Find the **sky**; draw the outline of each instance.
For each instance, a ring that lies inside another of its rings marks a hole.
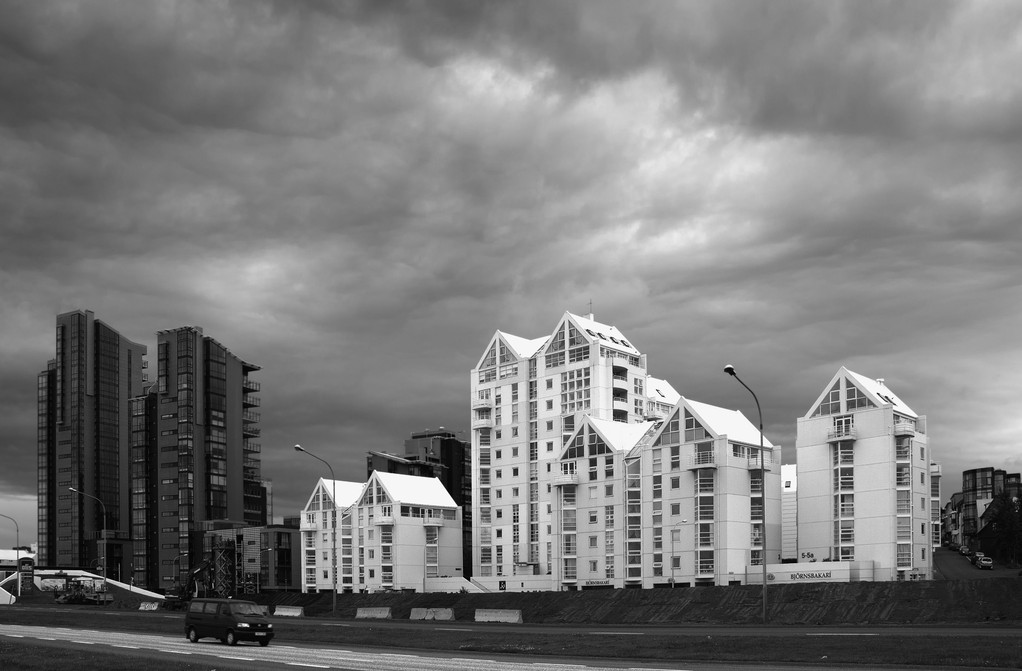
[[[338,479],[363,481],[367,450],[401,451],[410,432],[442,426],[469,435],[469,374],[497,329],[529,339],[550,335],[565,310],[616,326],[648,359],[648,370],[689,398],[756,415],[751,396],[722,370],[730,362],[761,400],[766,435],[793,462],[796,425],[841,366],[885,383],[927,421],[931,455],[944,466],[943,500],[960,489],[962,469],[990,466],[1019,472],[1022,269],[1022,2],[720,1],[314,1],[4,0],[0,32],[0,512],[18,520],[22,544],[36,541],[35,378],[54,355],[55,315],[82,308],[155,354],[156,331],[194,324],[260,370],[263,476],[273,481],[275,516],[299,512],[324,468],[292,450],[296,442],[331,463]],[[14,546],[14,525],[0,518],[0,547]]]

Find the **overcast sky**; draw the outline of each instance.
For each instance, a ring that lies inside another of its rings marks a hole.
[[[324,469],[291,449],[297,442],[331,462],[339,479],[363,481],[366,450],[400,451],[409,432],[442,426],[469,434],[469,373],[497,329],[531,339],[549,334],[566,310],[617,326],[648,359],[649,371],[689,398],[756,414],[750,395],[721,370],[730,362],[762,401],[767,437],[794,459],[795,427],[840,366],[885,381],[912,408],[928,417],[931,454],[944,465],[943,500],[960,488],[962,469],[989,466],[1019,471],[1022,270],[1022,2],[630,2],[499,1],[238,2],[29,0],[1,2],[0,48],[0,511],[18,518],[23,544],[36,541],[36,375],[54,355],[55,315],[86,308],[127,337],[147,345],[155,368],[155,331],[193,324],[261,368],[263,475],[273,481],[276,516],[298,512]],[[0,548],[14,545],[13,525],[0,518]]]

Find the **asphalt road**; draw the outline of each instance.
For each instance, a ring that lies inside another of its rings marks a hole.
[[[995,578],[1018,577],[1018,569],[1009,569],[995,562],[993,570],[979,569],[971,564],[969,560],[956,551],[945,548],[940,548],[934,552],[933,557],[935,568],[934,579],[953,580],[970,580]]]
[[[625,667],[613,660],[606,663],[590,660],[580,663],[572,659],[541,658],[519,655],[476,655],[464,656],[449,652],[433,654],[418,652],[403,654],[339,649],[319,646],[270,645],[264,648],[253,644],[229,647],[215,641],[190,643],[182,636],[169,636],[55,627],[41,627],[7,624],[0,631],[0,637],[32,645],[166,659],[169,655],[184,662],[215,663],[217,669],[262,671],[287,667],[358,671],[719,671],[723,664],[709,662],[686,662],[681,666],[659,663],[645,664],[627,661]],[[831,664],[821,661],[820,665],[798,665],[802,670],[861,671],[862,667]],[[726,668],[754,668],[758,671],[780,671],[789,669],[790,665],[726,663]],[[895,665],[890,667],[870,666],[871,671],[905,671],[909,667]]]

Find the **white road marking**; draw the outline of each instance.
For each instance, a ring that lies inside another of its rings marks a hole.
[[[623,635],[621,636],[633,635],[640,636],[646,634],[643,632],[589,632],[591,636],[592,635]]]
[[[828,636],[875,636],[879,634],[873,633],[857,633],[849,632],[847,633],[807,633],[806,636],[815,636],[819,637]]]

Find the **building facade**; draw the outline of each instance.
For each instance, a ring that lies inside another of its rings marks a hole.
[[[267,494],[261,471],[259,415],[259,383],[249,376],[260,368],[239,358],[214,339],[204,336],[201,328],[189,326],[158,332],[158,367],[156,383],[132,402],[131,480],[134,583],[158,590],[169,590],[186,583],[189,575],[204,559],[204,523],[214,521],[236,526],[262,526],[266,524]]]
[[[303,553],[303,592],[324,592],[334,589],[334,568],[336,558],[338,592],[369,592],[399,590],[430,591],[430,582],[440,578],[463,578],[461,510],[438,479],[393,473],[373,472],[366,483],[320,480],[305,507],[301,526]]]
[[[964,471],[962,475],[962,488],[957,508],[960,521],[960,528],[955,541],[967,545],[973,549],[979,549],[984,528],[991,519],[984,516],[994,499],[1000,495],[1005,495],[1016,500],[1022,498],[1022,476],[1018,473],[1008,473],[1004,470],[991,467],[981,467]]]
[[[747,584],[748,572],[765,561],[779,562],[780,534],[780,475],[772,443],[763,439],[764,452],[760,461],[759,432],[741,413],[682,398],[664,420],[625,423],[586,416],[561,450],[554,472],[553,578],[559,589],[572,589]]]
[[[463,540],[462,538],[464,578],[471,578],[472,519],[471,508],[472,495],[471,474],[471,444],[459,438],[455,432],[442,428],[416,432],[404,441],[403,456],[382,452],[372,451],[367,454],[367,479],[374,472],[393,473],[423,477],[437,477],[462,511]]]
[[[872,562],[875,581],[932,578],[933,533],[931,467],[925,416],[918,415],[891,391],[882,379],[872,380],[841,367],[806,414],[797,421],[796,453],[798,488],[798,552],[803,560]]]
[[[583,415],[628,423],[646,420],[652,402],[646,392],[651,387],[645,357],[613,326],[566,312],[550,335],[529,340],[497,330],[470,375],[472,448],[473,577],[482,581],[516,573],[540,576],[553,574],[559,563],[555,558],[552,507],[552,468],[567,437],[573,434]],[[679,397],[665,382],[660,390],[665,407],[672,407]]]
[[[545,590],[743,583],[749,567],[775,560],[780,548],[780,479],[773,447],[765,440],[766,479],[759,472],[759,433],[741,414],[681,398],[669,383],[648,374],[646,357],[614,326],[566,312],[550,335],[531,340],[496,331],[471,374],[473,579],[490,589]],[[769,546],[763,548],[764,523]]]
[[[131,500],[129,496],[129,453],[127,449],[130,433],[129,399],[142,393],[146,380],[145,346],[128,340],[89,311],[73,311],[56,316],[56,356],[38,376],[38,565],[50,567],[71,567],[98,570],[104,567],[109,578],[128,579],[133,550],[130,541]]]

